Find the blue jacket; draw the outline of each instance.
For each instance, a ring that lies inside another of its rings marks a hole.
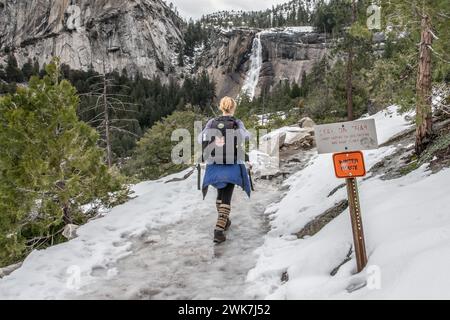
[[[215,187],[217,189],[221,189],[225,188],[227,184],[233,184],[241,187],[246,193],[250,198],[251,194],[251,188],[250,179],[245,165],[243,164],[224,165],[216,164],[207,164],[203,185],[203,194],[205,198],[208,191],[208,187],[211,186]]]

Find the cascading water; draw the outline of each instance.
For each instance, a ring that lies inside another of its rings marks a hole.
[[[252,50],[252,54],[250,58],[250,68],[246,76],[246,78],[242,88],[240,96],[244,95],[244,94],[248,96],[252,101],[255,96],[257,86],[259,81],[260,73],[262,66],[262,47],[260,33],[258,33],[253,41]]]

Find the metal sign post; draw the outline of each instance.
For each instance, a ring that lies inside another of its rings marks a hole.
[[[378,143],[375,122],[372,118],[371,120],[366,120],[317,126],[315,128],[317,145],[319,154],[327,153],[342,152],[333,155],[333,160],[336,177],[342,179],[346,179],[349,206],[357,266],[358,273],[362,271],[366,266],[368,261],[366,249],[358,187],[356,178],[365,176],[366,172],[363,153],[360,151],[349,152],[352,150],[361,150],[378,149]]]
[[[368,259],[367,258],[364,233],[361,212],[358,189],[357,182],[356,178],[348,178],[346,180],[350,213],[352,226],[356,260],[357,262],[357,269],[358,273],[364,269],[367,264]]]
[[[356,261],[357,259],[357,269],[358,273],[362,271],[367,264],[367,258],[361,211],[357,182],[357,177],[362,177],[366,175],[366,172],[363,153],[359,151],[357,152],[341,153],[333,155],[333,159],[336,176],[339,178],[345,178],[347,187],[348,199],[353,233]]]

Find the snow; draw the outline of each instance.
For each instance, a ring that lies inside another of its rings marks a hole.
[[[186,218],[177,201],[182,193],[193,189],[194,182],[190,180],[183,183],[164,184],[163,180],[159,180],[137,184],[133,189],[137,198],[113,209],[104,217],[93,221],[77,229],[78,238],[66,243],[51,247],[45,250],[35,251],[28,256],[21,268],[10,276],[0,280],[0,299],[57,299],[73,293],[70,283],[72,274],[76,274],[77,286],[86,286],[97,279],[92,275],[96,269],[106,269],[110,274],[114,274],[114,264],[119,260],[131,254],[131,245],[133,237],[138,237],[153,229],[179,222]],[[183,200],[183,206],[190,206],[197,207],[202,197],[192,197],[193,191],[189,191],[191,196]]]
[[[399,179],[384,181],[374,175],[365,180],[359,179],[362,212],[369,260],[367,269],[356,275],[354,253],[351,261],[343,265],[334,277],[329,273],[343,262],[353,244],[349,212],[345,211],[314,236],[299,240],[293,235],[316,217],[346,198],[346,189],[342,188],[328,198],[329,193],[343,182],[334,177],[331,155],[321,155],[315,157],[308,166],[285,182],[289,189],[287,194],[279,203],[271,205],[267,212],[270,216],[272,230],[266,237],[264,245],[258,249],[259,259],[256,267],[250,271],[247,280],[251,285],[250,292],[269,299],[425,299],[450,299],[448,270],[450,263],[450,217],[448,212],[450,169],[432,175],[425,166]],[[371,118],[376,119],[380,144],[411,126],[403,117],[395,114],[396,107],[392,106],[385,112],[381,112]],[[365,152],[366,164],[369,169],[377,162],[395,151],[395,147],[385,147],[374,151]],[[357,285],[365,282],[368,286],[348,294],[346,289],[351,285]],[[285,272],[289,274],[289,282],[281,283],[281,275]]]
[[[214,246],[212,236],[217,217],[214,190],[210,190],[205,202],[197,188],[196,173],[183,182],[165,183],[176,177],[183,177],[187,171],[156,181],[143,182],[133,187],[135,199],[112,210],[105,216],[80,227],[77,239],[43,250],[33,252],[25,261],[22,267],[0,281],[0,299],[219,299],[254,298],[245,294],[245,279],[249,270],[255,266],[256,256],[253,252],[263,244],[263,236],[268,231],[264,213],[265,207],[279,197],[277,187],[268,182],[259,182],[251,202],[240,188],[236,189],[233,201],[232,218],[233,224],[227,236],[229,240],[225,246]]]
[[[212,245],[211,233],[216,217],[213,207],[215,193],[211,191],[204,202],[196,188],[196,175],[178,183],[164,183],[175,177],[185,176],[186,171],[157,181],[144,182],[133,187],[135,199],[113,209],[105,216],[80,227],[77,238],[66,243],[32,253],[18,270],[0,280],[0,299],[126,298],[195,299],[234,299],[238,298],[293,299],[450,299],[450,278],[448,274],[450,263],[450,217],[448,213],[450,168],[431,175],[426,165],[398,179],[384,180],[373,174],[359,181],[362,212],[369,263],[362,273],[356,274],[354,252],[350,261],[342,265],[334,277],[329,274],[344,261],[353,243],[349,212],[345,211],[313,236],[298,239],[296,235],[307,223],[346,198],[346,189],[334,175],[331,155],[314,155],[305,167],[286,180],[280,188],[270,182],[257,182],[257,191],[250,202],[242,192],[237,192],[233,207],[233,222],[229,242],[219,248]],[[397,114],[397,107],[393,106],[371,117],[376,120],[380,145],[394,136],[413,127],[402,115]],[[392,145],[364,152],[367,169],[396,151],[399,145]],[[282,275],[287,272],[289,280],[282,283]],[[349,287],[362,287],[349,294]],[[293,129],[288,127],[277,131],[288,132]]]
[[[272,131],[268,134],[262,137],[262,140],[269,140],[279,138],[283,136],[285,136],[284,144],[290,145],[296,142],[309,135],[310,135],[311,131],[311,130],[305,128],[301,128],[297,126],[287,126]]]
[[[361,199],[367,246],[369,254],[369,266],[375,266],[380,269],[381,289],[377,290],[365,288],[350,294],[345,291],[346,287],[361,276],[353,275],[355,260],[348,262],[335,277],[331,277],[330,272],[343,261],[352,242],[350,223],[347,210],[314,237],[304,240],[298,240],[287,237],[283,238],[271,237],[260,250],[261,256],[257,267],[249,274],[249,280],[260,283],[254,289],[268,294],[267,298],[282,299],[310,299],[315,298],[366,299],[446,299],[450,297],[448,270],[450,262],[449,254],[450,218],[446,213],[449,188],[443,188],[444,182],[450,180],[450,169],[435,175],[428,175],[423,168],[401,179],[384,182],[378,179],[372,179],[361,184]],[[289,273],[290,281],[285,285],[279,285],[280,272],[285,270]],[[301,223],[284,219],[286,211],[281,210],[277,213],[278,219],[301,225]],[[299,229],[283,227],[285,235]],[[344,198],[342,193],[337,198]]]
[[[272,28],[266,29],[260,33],[264,34],[281,33],[289,34],[304,33],[311,33],[315,31],[315,28],[312,26],[297,26],[293,27],[277,28]]]
[[[389,139],[411,127],[411,125],[407,119],[414,119],[414,113],[412,112],[401,115],[397,113],[399,107],[394,105],[389,107],[384,110],[379,112],[373,116],[367,116],[362,119],[367,119],[371,118],[375,119],[377,128],[378,140],[380,145],[386,143]]]

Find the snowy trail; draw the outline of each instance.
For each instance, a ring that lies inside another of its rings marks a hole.
[[[282,182],[279,178],[271,181],[260,180],[255,184],[256,190],[249,200],[243,191],[237,188],[233,199],[232,218],[233,224],[228,232],[228,242],[217,246],[213,242],[213,231],[217,217],[215,206],[216,189],[211,188],[205,202],[196,187],[196,174],[181,182],[164,183],[174,177],[183,176],[186,172],[156,181],[143,182],[133,187],[136,198],[111,210],[106,216],[80,227],[74,240],[43,250],[33,252],[24,262],[22,267],[9,276],[0,280],[0,299],[243,299],[264,298],[257,293],[248,295],[247,275],[250,270],[256,266],[257,256],[255,252],[264,242],[269,226],[265,212],[267,207],[280,200],[285,195],[279,188]],[[295,167],[305,165],[310,154],[306,152],[297,156],[305,161],[295,162]]]
[[[425,165],[399,177],[389,176],[386,171],[393,169],[413,146],[414,136],[394,140],[377,150],[365,151],[367,169],[378,167],[359,183],[369,262],[367,273],[355,274],[355,262],[351,260],[342,265],[353,243],[348,208],[312,236],[298,237],[297,233],[327,210],[336,207],[347,195],[332,169],[331,155],[317,155],[315,150],[283,153],[282,172],[292,174],[287,180],[259,181],[250,201],[241,190],[236,190],[232,213],[233,224],[225,244],[214,246],[212,233],[217,215],[215,208],[215,191],[211,189],[205,202],[196,188],[196,175],[180,182],[165,184],[168,179],[184,176],[185,172],[160,180],[144,182],[135,186],[136,198],[111,210],[106,216],[80,227],[77,238],[66,243],[32,253],[16,272],[0,280],[0,299],[293,299],[330,298],[345,299],[428,298],[433,297],[441,299],[450,296],[450,279],[448,275],[450,244],[450,220],[448,211],[450,168],[432,174]],[[379,143],[384,144],[394,136],[411,128],[409,121],[393,106],[373,116],[377,123]],[[346,289],[352,284],[361,283],[373,275],[369,273],[371,266],[377,270],[378,288],[366,287],[350,294]]]
[[[255,249],[262,245],[269,226],[263,213],[267,205],[276,200],[278,196],[277,188],[269,182],[260,182],[250,202],[242,191],[237,191],[233,203],[232,219],[233,224],[228,233],[228,242],[217,246],[212,243],[212,233],[217,217],[214,206],[215,190],[211,190],[206,202],[196,208],[185,208],[185,217],[182,222],[171,224],[159,229],[150,230],[149,234],[133,243],[133,254],[119,261],[117,266],[118,276],[111,279],[104,278],[86,288],[81,288],[80,298],[97,299],[234,299],[256,298],[244,295],[245,283],[248,271],[255,266],[256,260]]]

